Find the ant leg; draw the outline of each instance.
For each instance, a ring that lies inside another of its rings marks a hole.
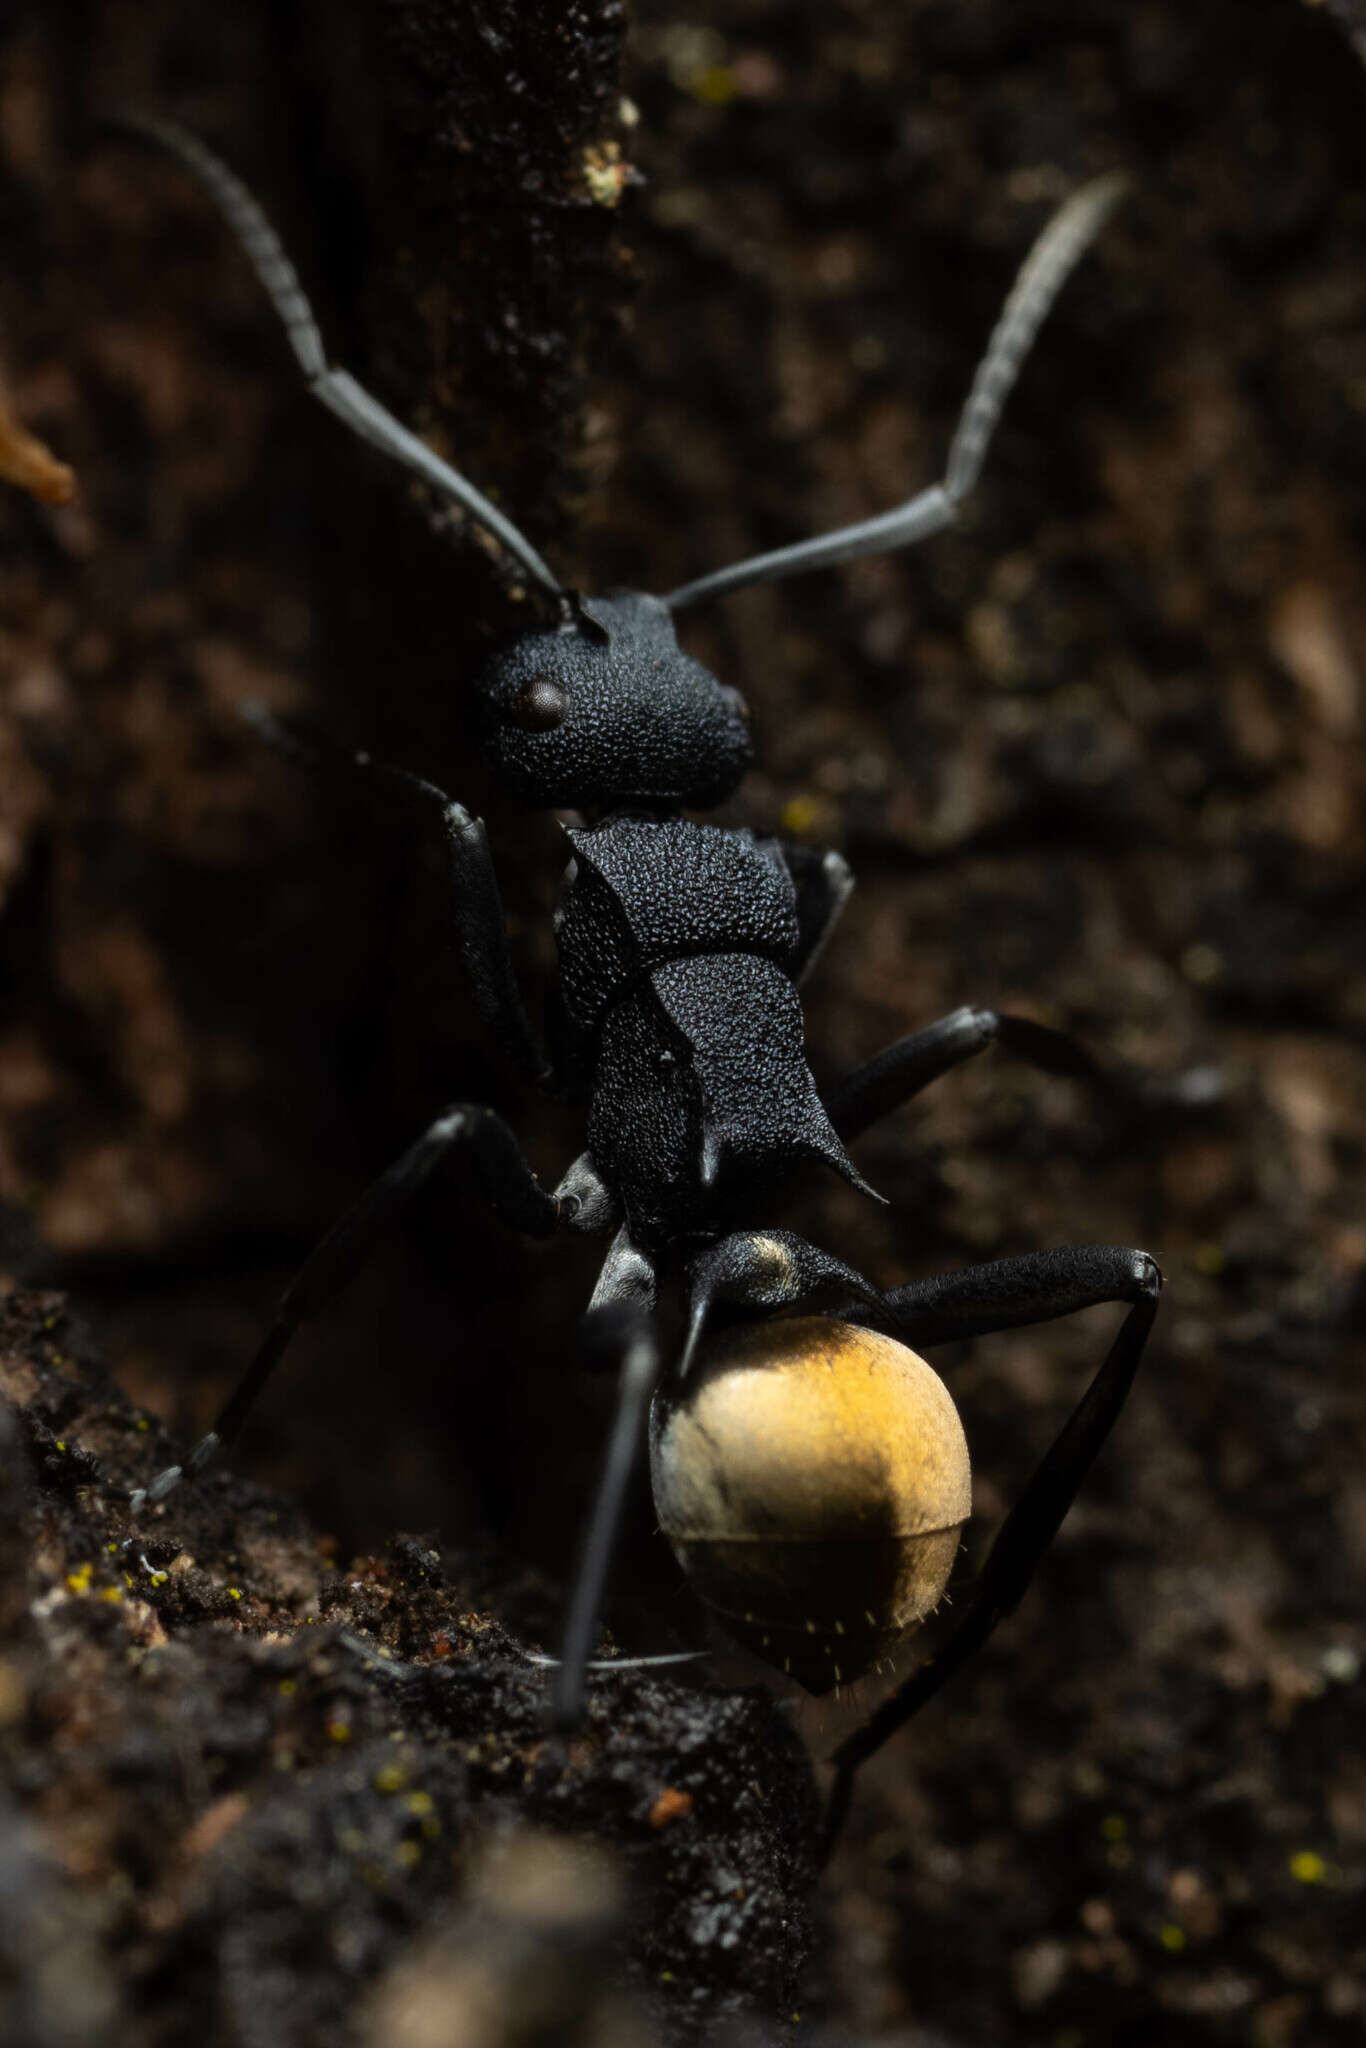
[[[620,1362],[616,1412],[568,1606],[560,1656],[551,1694],[550,1721],[555,1730],[568,1733],[582,1720],[586,1674],[596,1639],[605,1589],[617,1547],[629,1484],[636,1469],[661,1362],[652,1313],[637,1301],[624,1299],[589,1310],[580,1337],[595,1366]]]
[[[854,1310],[852,1319],[883,1327],[911,1345],[927,1345],[1034,1324],[1104,1303],[1128,1303],[1129,1311],[1094,1379],[1041,1461],[996,1536],[968,1603],[939,1650],[912,1674],[834,1753],[836,1773],[826,1820],[826,1854],[833,1847],[847,1814],[855,1771],[928,1701],[985,1642],[1000,1621],[1016,1609],[1125,1403],[1157,1311],[1161,1272],[1149,1254],[1125,1248],[1088,1245],[996,1261],[886,1292],[872,1312]]]
[[[1042,1072],[1086,1080],[1117,1107],[1131,1111],[1164,1107],[1202,1109],[1216,1102],[1222,1093],[1222,1078],[1217,1069],[1201,1066],[1169,1079],[1156,1079],[1120,1062],[1103,1062],[1071,1035],[1031,1020],[968,1005],[886,1048],[829,1090],[823,1099],[829,1119],[842,1139],[849,1140],[916,1095],[932,1081],[996,1043]]]
[[[848,863],[837,851],[822,852],[795,842],[779,840],[780,851],[794,883],[799,934],[797,949],[787,970],[794,983],[800,986],[812,972],[853,890],[855,881]]]
[[[166,1499],[185,1475],[195,1476],[236,1437],[299,1327],[316,1316],[344,1289],[388,1223],[459,1145],[469,1146],[480,1189],[494,1211],[515,1228],[533,1237],[551,1234],[560,1215],[556,1200],[541,1187],[507,1124],[485,1106],[460,1104],[450,1107],[401,1158],[373,1183],[322,1239],[288,1287],[269,1331],[210,1431],[193,1449],[185,1465],[165,1468],[146,1488],[134,1489],[128,1500],[131,1513]]]
[[[381,795],[421,825],[439,830],[446,847],[452,886],[451,900],[457,938],[481,1017],[492,1038],[531,1082],[542,1087],[553,1079],[553,1069],[529,1021],[518,988],[499,888],[484,824],[434,785],[415,775],[326,742],[316,735],[305,737],[258,704],[243,706],[243,715],[271,748],[309,769],[353,778],[373,794]]]

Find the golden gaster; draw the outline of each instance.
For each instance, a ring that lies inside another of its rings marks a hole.
[[[961,1423],[947,1388],[925,1360],[890,1337],[823,1317],[740,1324],[707,1344],[681,1393],[657,1397],[651,1417],[651,1473],[659,1521],[697,1594],[733,1635],[817,1694],[861,1675],[939,1603],[970,1508],[970,1457]]]

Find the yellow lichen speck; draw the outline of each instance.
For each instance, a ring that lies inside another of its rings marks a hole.
[[[620,144],[613,139],[598,145],[589,145],[583,152],[581,163],[584,180],[591,198],[596,204],[610,208],[618,205],[629,176],[629,167],[622,159]]]

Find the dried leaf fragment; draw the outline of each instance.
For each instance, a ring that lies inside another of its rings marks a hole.
[[[14,415],[8,393],[0,383],[0,477],[25,489],[41,503],[54,507],[66,505],[75,498],[77,487],[74,470],[54,456],[47,446],[21,426]]]

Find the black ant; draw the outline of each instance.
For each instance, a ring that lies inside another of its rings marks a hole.
[[[1112,1092],[1135,1089],[1066,1035],[1025,1019],[967,1007],[904,1038],[821,1096],[805,1061],[799,993],[853,887],[842,857],[686,818],[729,797],[753,756],[745,702],[678,647],[675,615],[745,585],[915,543],[950,525],[976,484],[1005,399],[1054,300],[1123,189],[1114,176],[1084,186],[1052,217],[1024,263],[979,364],[940,481],[882,516],[741,562],[668,593],[588,597],[566,589],[512,523],[343,371],[332,369],[292,265],[250,193],[197,139],[174,125],[138,119],[127,124],[180,159],[226,215],[276,308],[311,391],[351,429],[459,504],[518,563],[547,607],[546,623],[499,650],[472,683],[484,755],[527,805],[578,811],[555,925],[560,969],[546,1048],[520,999],[485,827],[429,782],[361,755],[341,758],[443,834],[451,869],[451,914],[483,1022],[530,1083],[587,1107],[586,1147],[551,1193],[539,1182],[508,1125],[485,1105],[452,1104],[326,1235],[288,1289],[269,1334],[206,1438],[131,1499],[133,1511],[160,1501],[234,1439],[297,1329],[341,1292],[382,1228],[457,1148],[466,1148],[491,1208],[530,1237],[565,1228],[612,1238],[582,1327],[588,1354],[619,1369],[618,1406],[569,1607],[550,1711],[557,1729],[576,1725],[626,1493],[647,1429],[659,1521],[700,1597],[729,1630],[817,1695],[859,1676],[940,1601],[969,1509],[968,1454],[955,1408],[939,1377],[911,1349],[1054,1319],[1105,1302],[1128,1310],[1097,1375],[1013,1507],[944,1643],[838,1747],[828,1834],[839,1830],[856,1768],[932,1696],[1019,1602],[1125,1401],[1157,1309],[1161,1274],[1146,1252],[1093,1244],[1004,1259],[885,1291],[791,1231],[750,1228],[801,1164],[820,1161],[872,1198],[845,1145],[936,1078],[996,1043],[1046,1072],[1078,1076]],[[669,1260],[680,1268],[688,1325],[680,1357],[664,1366],[653,1312]],[[328,757],[259,710],[253,719],[268,741],[312,763]],[[1209,1077],[1193,1073],[1165,1094],[1198,1101]]]

